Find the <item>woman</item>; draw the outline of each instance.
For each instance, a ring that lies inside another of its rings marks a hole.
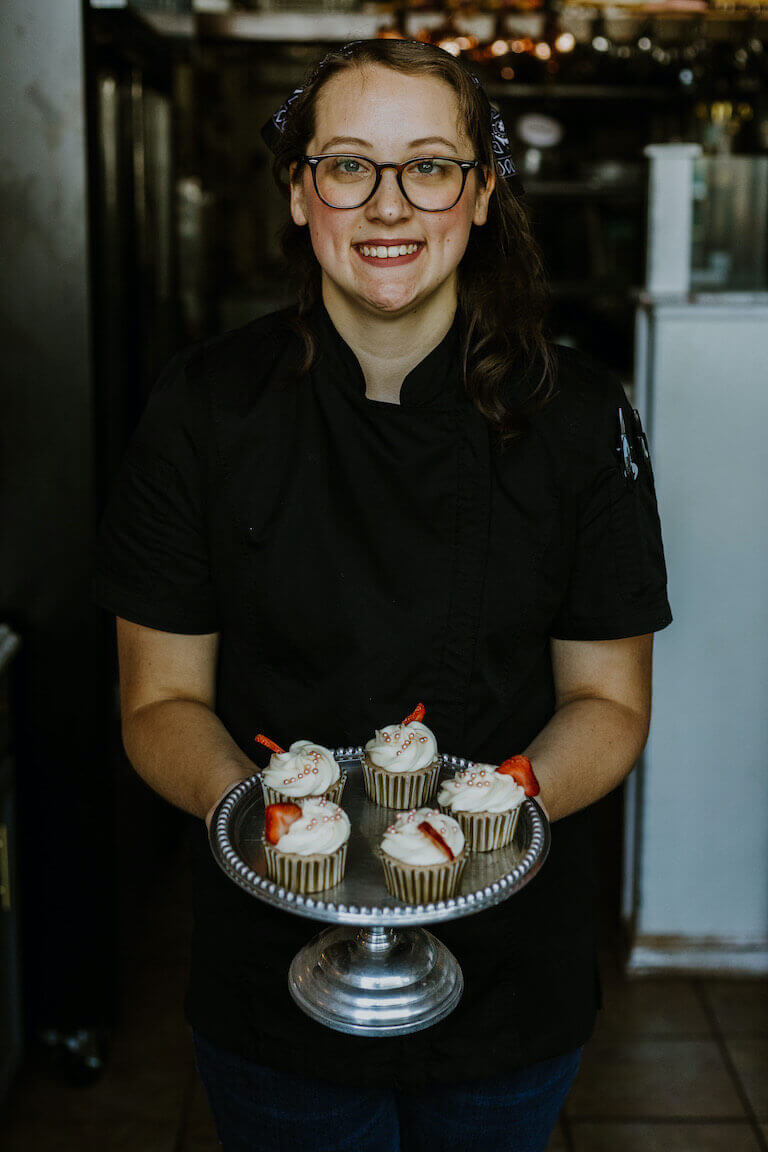
[[[162,375],[135,436],[103,527],[95,596],[117,615],[124,743],[137,772],[165,798],[201,819],[197,838],[193,956],[187,1004],[201,1074],[225,1150],[460,1149],[544,1150],[591,1030],[599,996],[593,937],[590,805],[625,778],[645,743],[649,719],[652,633],[671,620],[652,477],[632,432],[633,414],[616,379],[580,354],[547,344],[542,334],[544,291],[540,264],[504,153],[505,136],[480,87],[454,58],[422,43],[386,41],[357,42],[325,57],[270,124],[276,176],[287,175],[291,218],[284,247],[300,279],[299,304],[181,354]],[[442,750],[495,763],[518,751],[530,756],[553,827],[551,855],[537,878],[519,895],[489,911],[437,927],[465,971],[464,999],[448,1018],[420,1034],[384,1039],[345,1036],[309,1020],[289,999],[288,962],[317,926],[254,901],[219,873],[206,844],[205,826],[222,794],[252,772],[259,730],[283,744],[305,737],[331,746],[360,745],[380,726],[407,714],[422,699]]]

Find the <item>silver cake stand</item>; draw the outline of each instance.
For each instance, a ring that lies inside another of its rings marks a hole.
[[[382,866],[374,851],[397,812],[371,803],[365,795],[360,759],[362,747],[334,749],[334,755],[348,775],[341,802],[352,823],[345,876],[340,884],[312,895],[300,895],[269,880],[263,848],[264,805],[258,773],[228,791],[216,810],[210,826],[210,842],[215,859],[229,878],[250,894],[275,907],[330,924],[296,954],[289,968],[289,989],[295,1001],[310,1017],[338,1031],[356,1035],[391,1036],[424,1030],[449,1014],[458,1005],[463,989],[463,976],[458,962],[444,944],[422,926],[470,915],[500,903],[521,889],[540,870],[549,849],[549,825],[538,804],[530,798],[523,802],[511,845],[491,852],[470,854],[456,896],[424,905],[407,905],[392,897],[385,888]],[[440,779],[468,766],[468,760],[443,754]]]

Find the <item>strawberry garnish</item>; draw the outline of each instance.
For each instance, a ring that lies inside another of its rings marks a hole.
[[[258,734],[255,738],[256,741],[276,753],[280,754],[284,752],[284,749],[264,735]]]
[[[268,804],[265,810],[265,835],[268,842],[274,845],[295,821],[301,817],[303,811],[298,805],[287,802]]]
[[[534,796],[539,793],[540,788],[529,759],[523,755],[516,755],[505,760],[496,770],[500,774],[509,775],[523,788],[526,796]]]
[[[454,854],[450,847],[439,832],[434,827],[430,822],[425,820],[419,823],[418,828],[421,832],[428,836],[444,853],[449,860],[455,859]]]
[[[414,721],[420,722],[424,718],[425,712],[425,708],[423,704],[419,703],[412,713],[407,716],[402,722],[403,725],[407,725]]]

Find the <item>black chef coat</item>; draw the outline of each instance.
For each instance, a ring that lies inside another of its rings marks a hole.
[[[555,710],[550,638],[595,640],[627,637],[661,629],[671,621],[652,475],[642,462],[637,480],[625,478],[617,451],[619,406],[631,428],[631,411],[616,377],[580,353],[558,346],[558,393],[506,450],[500,451],[487,423],[464,394],[459,373],[460,319],[403,381],[400,405],[368,399],[360,365],[320,302],[309,316],[320,350],[309,379],[289,380],[304,351],[282,310],[177,355],[158,382],[125,459],[101,528],[93,593],[104,609],[142,625],[175,633],[220,633],[216,712],[244,753],[263,766],[270,755],[253,741],[263,731],[283,746],[303,737],[332,747],[363,744],[379,726],[399,721],[421,700],[441,751],[491,763],[521,752]],[[590,1035],[600,994],[593,945],[594,851],[589,808],[554,824],[547,864],[523,891],[495,908],[434,928],[460,961],[466,979],[463,1001],[448,1018],[426,1031],[396,1039],[349,1037],[309,1020],[288,996],[287,970],[294,953],[319,930],[317,923],[265,906],[230,882],[212,861],[202,822],[196,829],[194,934],[187,1014],[193,1026],[214,1043],[268,1065],[345,1082],[409,1087],[498,1075],[577,1046]]]

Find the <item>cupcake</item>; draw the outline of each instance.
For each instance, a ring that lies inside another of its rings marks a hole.
[[[470,849],[481,852],[489,851],[509,844],[513,837],[521,804],[527,795],[535,795],[539,789],[529,761],[523,755],[506,760],[497,768],[490,764],[472,763],[453,777],[442,782],[438,795],[438,803],[440,811],[454,818],[460,825]]]
[[[322,798],[307,798],[299,804],[287,802],[269,804],[265,810],[265,830],[263,843],[269,877],[277,883],[296,892],[309,893],[332,887],[340,882],[344,874],[351,823],[346,813],[337,804]]]
[[[368,798],[380,805],[402,809],[411,809],[427,803],[434,793],[441,764],[434,734],[422,721],[425,711],[424,706],[420,704],[402,723],[387,726],[375,732],[375,736],[366,743],[362,761],[363,777]]]
[[[387,828],[378,850],[383,867],[387,889],[396,898],[410,904],[422,904],[448,898],[456,892],[468,855],[464,835],[457,821],[433,809],[423,807],[399,814],[394,823]]]
[[[323,797],[335,803],[339,803],[346,779],[346,773],[341,770],[331,751],[324,746],[305,740],[294,741],[286,752],[266,737],[258,735],[256,741],[274,750],[268,765],[260,774],[265,804],[299,800],[308,797]]]

